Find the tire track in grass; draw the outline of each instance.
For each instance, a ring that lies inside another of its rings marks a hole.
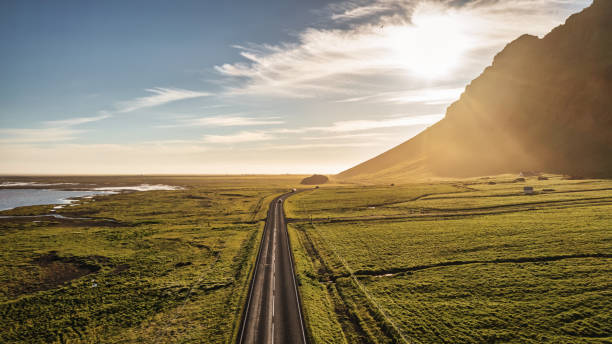
[[[261,197],[256,204],[249,219],[249,222],[254,222],[263,204],[264,199],[270,195],[266,195],[262,197]]]
[[[492,264],[515,263],[551,262],[569,259],[598,258],[608,259],[612,258],[612,254],[598,253],[593,253],[589,254],[558,255],[552,256],[528,257],[510,258],[506,258],[491,260],[450,261],[433,264],[423,265],[408,267],[402,267],[386,269],[372,270],[359,270],[348,273],[330,277],[334,281],[339,278],[347,278],[355,276],[364,276],[381,277],[392,276],[404,273],[424,270],[439,267],[466,265],[477,264]]]
[[[300,229],[301,234],[307,245],[303,245],[311,259],[318,261],[322,270],[318,270],[319,282],[326,284],[326,293],[333,305],[335,313],[338,319],[345,319],[339,322],[344,334],[345,342],[350,343],[366,343],[369,336],[367,332],[361,325],[357,317],[349,309],[350,307],[343,298],[335,285],[330,278],[333,274],[332,269],[327,263],[317,248],[315,243],[306,229]],[[353,331],[359,339],[352,338],[352,341],[347,340],[347,332]]]
[[[595,200],[590,202],[582,202],[578,203],[574,200],[562,201],[566,203],[559,203],[559,201],[547,202],[546,203],[553,203],[554,206],[522,207],[522,206],[547,205],[544,203],[536,204],[529,203],[515,204],[482,208],[446,209],[427,208],[422,210],[439,211],[439,213],[423,213],[408,215],[374,215],[364,216],[316,218],[312,219],[306,218],[290,218],[286,220],[290,223],[308,222],[327,223],[354,222],[371,221],[376,221],[419,220],[436,220],[493,215],[499,215],[522,212],[544,210],[555,210],[560,209],[586,207],[608,205],[612,204],[612,197],[599,200]],[[493,211],[479,211],[477,210],[500,209]],[[461,214],[460,211],[469,211]],[[501,209],[506,207],[511,209]]]
[[[612,201],[612,198],[608,196],[602,197],[579,198],[568,200],[559,200],[541,201],[529,202],[513,203],[493,205],[480,207],[466,208],[423,208],[429,210],[453,212],[468,211],[489,210],[503,208],[508,208],[528,206],[553,205],[562,205],[566,204],[573,205],[589,204],[603,202],[608,202]]]
[[[399,328],[395,323],[389,316],[382,306],[379,305],[371,296],[365,287],[358,279],[354,273],[352,269],[344,259],[338,253],[334,246],[331,242],[327,241],[326,244],[331,247],[332,251],[336,257],[342,264],[349,274],[353,282],[359,289],[366,298],[369,303],[375,307],[375,308],[391,326],[401,341],[406,344],[411,344],[412,342],[408,340]],[[312,227],[316,230],[316,228],[313,223]]]
[[[503,194],[481,195],[460,196],[448,197],[442,197],[444,196],[436,197],[427,197],[426,200],[452,199],[459,199],[482,198],[499,198],[517,196],[521,196],[525,194],[521,192],[514,192],[512,193]],[[571,190],[555,191],[546,192],[546,194],[555,194],[576,193],[585,192],[608,191],[612,190],[612,188],[600,188],[596,189]],[[482,189],[478,191],[483,191]]]
[[[417,201],[431,196],[440,195],[447,195],[468,193],[471,191],[456,191],[454,192],[439,192],[422,194],[408,199],[399,200],[386,202],[376,203],[371,203],[364,206],[371,207],[386,207],[388,206]],[[355,209],[355,207],[347,207],[343,208],[333,207],[328,208],[322,208],[318,210],[323,211],[330,211],[343,212],[350,211]]]

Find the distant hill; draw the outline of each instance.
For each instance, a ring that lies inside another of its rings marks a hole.
[[[379,178],[384,179],[415,176],[463,177],[525,171],[540,171],[594,177],[612,177],[612,0],[595,0],[590,7],[568,18],[566,22],[541,39],[526,34],[507,45],[494,59],[492,65],[468,85],[458,101],[448,107],[445,118],[413,138],[376,157],[339,174],[337,178]]]
[[[302,185],[315,185],[327,183],[330,180],[327,176],[315,174],[311,176],[304,178],[301,182]]]

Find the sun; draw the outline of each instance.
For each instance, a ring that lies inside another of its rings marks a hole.
[[[470,45],[470,41],[468,35],[464,33],[464,19],[452,13],[433,7],[422,7],[415,10],[411,24],[406,25],[385,27],[385,33],[391,54],[390,59],[393,64],[408,71],[415,76],[427,79],[436,79],[446,77],[458,66],[463,62],[464,56]]]

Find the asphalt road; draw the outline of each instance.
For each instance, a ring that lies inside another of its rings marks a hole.
[[[256,263],[254,276],[251,282],[250,288],[238,338],[238,344],[281,343],[306,343],[304,325],[293,266],[293,259],[290,249],[284,214],[282,206],[285,199],[292,194],[288,193],[279,197],[271,203]]]

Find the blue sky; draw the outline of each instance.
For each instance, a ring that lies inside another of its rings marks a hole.
[[[0,1],[0,160],[0,173],[286,173],[339,172],[405,141],[443,117],[445,108],[458,97],[467,83],[481,72],[505,44],[524,33],[542,35],[563,22],[568,15],[589,5],[589,0],[515,0],[511,1],[467,0],[224,1],[34,1]]]

